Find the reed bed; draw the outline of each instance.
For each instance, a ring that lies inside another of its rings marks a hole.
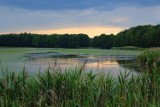
[[[26,73],[24,69],[20,74],[16,74],[13,72],[2,72],[2,77],[0,80],[0,106],[3,107],[160,107],[160,74],[157,70],[153,70],[153,72],[149,73],[145,73],[136,77],[132,76],[132,77],[128,79],[129,73],[120,74],[117,78],[113,78],[109,75],[100,74],[86,73],[82,71],[82,68],[76,68],[74,69],[67,69],[63,72],[57,70],[53,71],[46,70],[46,72],[42,74],[40,73],[33,77],[28,76],[27,71]]]
[[[137,58],[139,62],[138,62],[142,68],[144,68],[148,70],[148,72],[151,72],[153,68],[154,69],[159,69],[160,71],[160,48],[153,48],[149,49],[145,51],[144,50],[144,54],[143,52],[142,54],[137,57],[139,58]]]

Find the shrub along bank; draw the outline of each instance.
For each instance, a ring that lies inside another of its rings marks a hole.
[[[138,59],[140,66],[148,70],[149,72],[153,70],[151,69],[159,69],[160,71],[160,48],[152,48],[147,50],[139,56]]]

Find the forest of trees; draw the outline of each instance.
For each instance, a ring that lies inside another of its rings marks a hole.
[[[117,47],[125,46],[129,46],[144,47],[144,48],[149,47],[160,47],[160,25],[152,26],[154,25],[144,25],[146,26],[141,26],[133,27],[127,30],[125,30],[117,34],[115,38],[114,46],[119,46]]]
[[[0,35],[0,46],[18,47],[40,47],[57,48],[74,48],[85,47],[89,47],[90,43],[90,38],[85,34],[62,34],[64,35],[56,34],[48,35],[36,34],[26,33],[22,33],[20,34],[8,34]]]
[[[93,38],[89,38],[89,36],[85,34],[53,34],[49,35],[37,34],[26,33],[16,34],[1,34],[0,37],[0,46],[15,47],[39,47],[58,48],[71,48],[88,47],[101,48],[108,49],[113,47],[132,46],[147,48],[150,47],[160,47],[160,25],[142,25],[144,26],[139,26],[133,27],[129,29],[125,30],[121,32],[116,35],[110,34],[111,35],[101,34],[100,36],[96,36]]]

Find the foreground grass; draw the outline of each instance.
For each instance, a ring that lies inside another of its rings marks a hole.
[[[114,79],[110,76],[101,74],[95,75],[91,73],[93,72],[88,73],[84,73],[81,68],[79,69],[75,69],[73,70],[69,69],[62,73],[59,71],[53,71],[51,72],[47,70],[44,74],[39,74],[33,78],[28,76],[24,70],[21,74],[17,75],[13,72],[9,73],[2,73],[4,77],[0,79],[0,103],[1,107],[20,107],[18,106],[27,107],[46,107],[50,106],[57,107],[152,107],[156,107],[160,106],[160,73],[156,70],[149,74],[144,74],[137,77],[132,77],[129,79],[127,78],[129,74],[125,73],[124,75],[120,74],[118,78]]]

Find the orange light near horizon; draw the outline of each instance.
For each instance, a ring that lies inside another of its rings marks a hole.
[[[55,34],[53,33],[60,34],[67,34],[65,33],[72,34],[77,34],[82,33],[87,34],[91,37],[92,37],[102,34],[112,34],[110,33],[116,34],[121,31],[123,30],[123,28],[117,27],[111,27],[101,26],[97,26],[95,27],[83,27],[67,28],[58,29],[42,30],[32,31],[31,33],[47,34]]]

